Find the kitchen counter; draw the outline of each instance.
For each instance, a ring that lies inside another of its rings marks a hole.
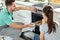
[[[60,8],[55,8],[54,11],[56,12],[60,12]]]
[[[28,2],[16,1],[14,2],[18,5],[30,6],[35,5],[33,4],[37,4],[39,3]]]

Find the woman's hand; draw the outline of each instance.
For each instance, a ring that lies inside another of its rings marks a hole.
[[[36,25],[40,26],[42,23],[41,19],[40,21],[35,22]]]

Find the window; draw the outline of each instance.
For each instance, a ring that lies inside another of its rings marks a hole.
[[[60,4],[60,0],[51,0],[50,2],[54,3],[55,4]]]
[[[36,0],[34,1],[39,1],[44,2],[44,0]]]
[[[41,4],[41,2],[45,3],[49,3],[56,4],[60,5],[60,0],[17,0],[15,1],[20,1],[31,2],[38,2],[36,3],[40,2]]]
[[[15,0],[18,1],[39,1],[43,2],[45,0]]]

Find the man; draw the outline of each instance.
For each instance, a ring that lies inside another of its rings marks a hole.
[[[27,27],[32,27],[33,25],[32,24],[22,25],[23,24],[18,25],[17,23],[12,21],[12,15],[13,11],[22,10],[29,10],[33,12],[34,12],[35,8],[31,7],[31,8],[23,6],[17,7],[16,7],[14,2],[16,1],[14,0],[5,0],[6,9],[5,7],[0,13],[0,35],[5,35],[14,36],[17,40],[19,40],[15,37],[20,34],[20,30],[16,30],[19,29],[21,29]],[[7,26],[5,25],[9,25],[9,27],[3,30],[1,30]],[[10,35],[13,34],[15,35]],[[14,29],[15,28],[17,29]]]
[[[6,8],[3,9],[0,14],[0,26],[4,26],[6,24],[13,28],[22,29],[20,28],[31,27],[32,25],[33,24],[21,25],[17,25],[16,22],[12,22],[12,15],[13,11],[18,10],[27,10],[34,11],[35,10],[32,6],[31,8],[23,6],[17,7],[16,7],[14,2],[16,1],[14,0],[5,0],[5,2]]]

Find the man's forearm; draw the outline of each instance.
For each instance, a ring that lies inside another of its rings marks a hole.
[[[16,11],[19,10],[28,10],[32,12],[35,12],[36,10],[36,8],[35,7],[31,7],[23,6],[18,6],[20,7],[16,7]]]
[[[13,27],[12,28],[20,29],[28,27],[27,25],[17,25]]]
[[[31,8],[29,7],[24,6],[23,6],[16,7],[16,10],[27,10],[31,11]]]
[[[22,29],[23,28],[28,27],[28,25],[24,25],[20,24],[19,25],[15,23],[12,23],[10,26],[10,27],[18,29]]]

